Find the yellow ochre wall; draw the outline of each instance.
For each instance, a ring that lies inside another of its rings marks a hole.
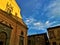
[[[13,11],[11,12],[15,17],[16,12],[17,13],[17,17],[22,18],[20,13],[20,9],[15,0],[0,0],[0,9],[1,9],[5,11],[6,11],[7,6],[7,2],[9,6],[10,4],[13,8]]]

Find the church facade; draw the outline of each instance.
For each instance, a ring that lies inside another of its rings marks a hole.
[[[16,0],[3,0],[6,2],[4,2],[1,0],[0,1],[0,45],[27,45],[27,29],[28,29],[24,22],[23,22],[22,18],[20,14],[20,10],[18,6],[15,1]]]

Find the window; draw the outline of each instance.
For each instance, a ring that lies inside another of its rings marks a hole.
[[[20,36],[20,40],[19,45],[24,45],[24,37]]]
[[[24,34],[22,30],[21,34],[23,37]]]
[[[47,32],[49,33],[49,37],[50,39],[55,38],[54,30]]]
[[[57,36],[60,41],[60,30],[57,30]]]
[[[28,40],[28,45],[31,45],[31,40]]]
[[[60,43],[58,44],[60,45]]]
[[[56,42],[53,42],[53,45],[57,45]]]
[[[7,34],[4,32],[0,32],[0,45],[4,45],[2,44],[6,45]]]
[[[24,45],[24,34],[22,30],[21,33],[19,45]]]
[[[50,45],[50,43],[48,42],[46,42],[46,45]]]
[[[0,41],[0,45],[3,45],[3,41]]]

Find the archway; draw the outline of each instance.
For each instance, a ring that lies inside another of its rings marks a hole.
[[[0,45],[6,45],[7,34],[4,32],[0,32]]]

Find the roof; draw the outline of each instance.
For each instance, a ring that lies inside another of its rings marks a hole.
[[[49,27],[47,30],[51,29],[60,28],[60,26],[56,26],[52,27]]]
[[[46,33],[43,33],[39,34],[30,35],[27,37],[35,36],[46,35],[48,34]]]

